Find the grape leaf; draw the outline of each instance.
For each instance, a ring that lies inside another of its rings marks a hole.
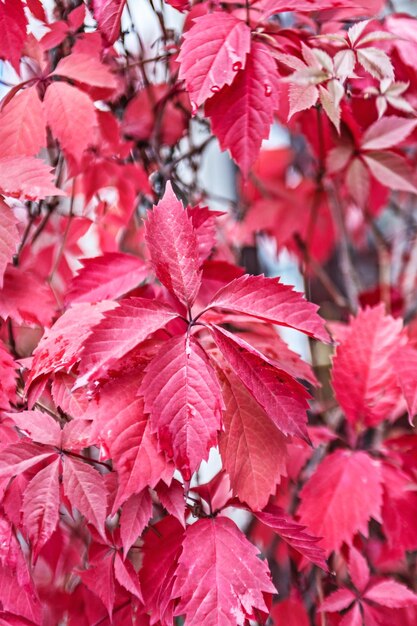
[[[106,44],[110,46],[116,41],[119,35],[121,18],[122,12],[125,4],[125,0],[93,0],[92,4],[93,14],[98,23],[99,30]]]
[[[45,118],[41,102],[38,95],[36,87],[30,87],[21,91],[16,95],[2,109],[0,115],[0,157],[35,156],[46,144],[46,139]]]

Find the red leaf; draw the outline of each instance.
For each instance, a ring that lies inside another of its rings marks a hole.
[[[401,342],[402,322],[384,314],[384,305],[359,311],[357,317],[351,319],[346,335],[337,348],[333,361],[332,382],[336,397],[350,423],[358,428],[365,426],[374,426],[391,416],[398,404],[400,393],[393,366],[393,357]]]
[[[177,519],[185,529],[185,497],[183,485],[177,480],[173,480],[169,486],[162,482],[157,485],[156,490],[159,500],[168,513]]]
[[[382,502],[381,469],[379,463],[364,452],[352,452],[345,450],[337,450],[323,460],[316,471],[304,486],[300,494],[301,502],[298,512],[301,523],[306,525],[315,535],[323,537],[321,545],[326,551],[327,555],[334,550],[338,550],[344,542],[350,545],[356,532],[361,532],[364,536],[368,536],[368,523],[371,517],[379,521]],[[367,497],[363,498],[366,490]]]
[[[357,590],[362,593],[368,584],[370,577],[370,573],[367,561],[361,553],[352,545],[349,552],[348,569],[350,577]]]
[[[116,89],[117,84],[116,79],[107,66],[101,63],[99,59],[90,54],[77,52],[61,58],[51,76],[61,76],[70,79],[77,83],[85,84],[94,87],[110,90]]]
[[[17,373],[17,366],[11,354],[7,350],[3,343],[0,343],[0,370],[1,374],[0,379],[0,409],[9,411],[11,403],[15,403],[16,399]]]
[[[84,152],[93,141],[92,133],[96,124],[96,111],[93,103],[89,96],[75,87],[63,82],[52,82],[48,88],[44,100],[44,108],[48,125],[53,135],[59,142],[65,153],[71,155],[79,164]],[[87,128],[91,132],[86,132]]]
[[[156,437],[150,433],[148,421],[143,412],[143,400],[138,395],[138,389],[141,375],[133,370],[121,378],[116,378],[108,383],[102,388],[98,397],[91,402],[85,418],[94,418],[94,425],[99,439],[107,448],[112,459],[119,478],[119,488],[113,508],[113,512],[132,495],[139,493],[148,486],[152,488],[162,479],[167,481],[171,479],[174,468],[168,463],[163,455],[158,451]]]
[[[121,301],[117,308],[106,313],[104,319],[94,328],[92,333],[85,343],[80,366],[80,373],[82,377],[79,381],[80,385],[95,377],[100,379],[116,361],[124,356],[136,346],[145,340],[150,335],[166,325],[171,320],[178,316],[176,312],[157,302],[141,298],[129,298]]]
[[[26,324],[32,326],[45,326],[49,325],[55,312],[56,303],[53,297],[51,290],[48,285],[37,276],[30,272],[26,272],[17,267],[9,265],[6,270],[4,277],[4,282],[3,287],[0,291],[0,316],[5,320],[9,317],[19,324]]]
[[[115,601],[114,566],[114,553],[102,554],[99,562],[93,562],[87,570],[77,572],[83,582],[102,602],[106,609],[113,625],[112,617]]]
[[[257,558],[257,550],[246,538],[231,520],[223,517],[200,520],[187,528],[183,544],[183,550],[179,559],[172,596],[180,598],[174,614],[179,615],[185,614],[187,626],[216,626],[220,623],[224,626],[242,626],[253,614],[254,610],[268,613],[263,595],[276,593],[266,563]]]
[[[383,531],[388,540],[389,546],[395,549],[404,551],[417,549],[417,528],[415,522],[417,514],[417,493],[414,489],[414,483],[412,478],[404,472],[385,463],[382,468],[383,472],[384,494],[382,513],[383,525]]]
[[[83,267],[72,281],[70,290],[66,298],[68,303],[81,302],[96,302],[107,299],[116,299],[133,289],[146,279],[148,275],[147,267],[141,259],[127,254],[108,252],[101,256],[82,260]]]
[[[80,460],[66,456],[65,458],[63,472],[63,485],[65,494],[73,507],[77,508],[80,513],[86,518],[88,522],[95,526],[100,533],[104,533],[104,523],[106,518],[107,500],[107,491],[102,476],[93,468]]]
[[[18,621],[17,615],[28,620],[27,625],[32,626],[36,623],[36,626],[41,626],[44,621],[42,607],[32,581],[28,584],[22,585],[18,579],[13,574],[8,567],[4,567],[0,566],[0,582],[2,610],[6,612],[6,617],[8,610],[13,616],[13,621],[7,621],[7,626],[25,626],[25,621]]]
[[[46,132],[44,115],[42,105],[37,92],[37,88],[33,86],[17,93],[12,100],[8,102],[6,106],[2,108],[0,115],[0,157],[35,156],[46,144]]]
[[[305,557],[310,561],[326,571],[328,571],[323,548],[316,544],[321,540],[305,531],[305,527],[301,525],[297,522],[280,507],[269,505],[265,511],[255,513],[255,515],[262,523],[271,528],[285,541],[293,548]]]
[[[413,605],[417,605],[417,596],[409,589],[404,585],[392,580],[387,579],[372,585],[364,594],[364,598],[380,605],[392,608],[401,608]]]
[[[158,619],[164,624],[172,624],[174,607],[172,590],[174,583],[174,577],[179,555],[181,551],[184,531],[179,521],[169,515],[153,526],[145,535],[143,549],[143,565],[139,572],[142,592],[147,607],[156,623]]]
[[[6,477],[11,478],[28,470],[41,462],[56,456],[56,453],[49,449],[30,442],[24,442],[17,444],[12,444],[3,449],[1,453],[0,464],[0,477]]]
[[[237,71],[244,68],[246,60],[251,44],[251,33],[248,25],[235,17],[222,11],[218,11],[196,18],[190,30],[184,33],[184,39],[178,59],[180,66],[179,78],[184,79],[194,108],[196,108],[226,85],[230,85],[236,77]]]
[[[0,42],[0,57],[9,61],[19,75],[20,60],[26,38],[26,31],[27,21],[24,12],[22,3],[18,0],[5,0],[0,3],[0,30],[2,34]]]
[[[223,89],[206,103],[205,108],[206,115],[211,119],[212,132],[216,135],[223,150],[230,150],[231,155],[246,177],[259,152],[262,140],[268,137],[273,118],[279,88],[275,61],[270,54],[269,50],[263,43],[253,40],[250,52],[247,59],[245,68],[238,71],[231,86],[226,85]]]
[[[362,138],[361,147],[362,150],[383,150],[388,148],[397,147],[401,142],[407,138],[417,125],[417,120],[413,119],[404,118],[393,115],[379,119],[368,128]]]
[[[101,34],[107,45],[112,45],[118,38],[120,31],[120,25],[122,12],[125,4],[125,0],[93,0],[92,4],[93,14],[97,22]]]
[[[58,372],[54,376],[51,387],[51,393],[55,405],[68,415],[74,418],[79,418],[83,417],[87,409],[89,400],[87,393],[84,389],[78,389],[74,391],[72,389],[75,383],[75,379],[73,376],[63,373]]]
[[[391,189],[405,191],[413,193],[417,193],[417,186],[414,173],[405,159],[392,152],[381,152],[377,151],[373,152],[370,151],[363,154],[363,158],[367,165],[372,175],[383,185]]]
[[[286,462],[287,456],[285,436],[277,429],[274,423],[246,390],[234,374],[227,372],[221,376],[223,396],[226,406],[224,417],[225,431],[219,435],[219,447],[224,467],[229,475],[233,492],[241,501],[249,505],[252,510],[261,510],[267,503],[270,495],[275,492],[276,486],[280,481],[281,476],[286,476]]]
[[[204,351],[193,336],[186,335],[174,337],[162,345],[161,350],[148,366],[140,388],[140,393],[144,398],[145,411],[150,414],[150,422],[152,430],[157,433],[160,446],[169,456],[174,458],[177,468],[183,471],[185,480],[190,480],[190,473],[197,469],[202,460],[207,459],[210,448],[217,444],[217,431],[221,429],[223,403],[219,385],[213,370]]]
[[[93,327],[102,320],[105,312],[114,308],[117,304],[110,302],[102,302],[95,304],[75,304],[63,314],[51,328],[46,331],[33,354],[33,362],[27,385],[28,386],[37,378],[43,375],[63,371],[69,372],[74,365],[79,361],[83,344],[91,333]]]
[[[28,434],[32,440],[42,444],[54,446],[59,448],[61,444],[61,429],[57,421],[52,417],[46,413],[38,410],[24,411],[17,413],[8,413],[7,415],[20,430]]]
[[[292,286],[281,284],[277,278],[267,278],[262,275],[256,276],[245,274],[220,289],[206,308],[218,308],[248,315],[279,325],[294,328],[323,341],[328,342],[329,338],[324,326],[324,321],[317,313],[318,307],[306,301],[300,293],[294,291]]]
[[[325,598],[321,605],[319,610],[322,612],[338,612],[344,609],[349,607],[356,599],[356,597],[352,591],[348,589],[343,588],[339,589]]]
[[[119,553],[115,553],[114,567],[115,577],[118,583],[124,587],[127,591],[135,596],[142,601],[142,593],[140,588],[138,575],[129,560],[123,561]]]
[[[8,263],[11,262],[13,256],[17,249],[20,239],[19,233],[17,227],[17,221],[10,207],[0,198],[0,290],[3,286],[3,279]]]
[[[310,626],[310,620],[306,609],[303,603],[295,593],[292,597],[273,605],[271,612],[271,618],[273,619],[273,623],[277,626],[285,625],[286,626]]]
[[[220,212],[211,210],[206,207],[198,207],[187,207],[187,211],[197,236],[197,242],[199,254],[199,263],[203,264],[210,255],[216,243],[216,218],[224,214]]]
[[[24,493],[22,512],[23,514],[23,522],[30,539],[33,543],[34,550],[36,556],[55,530],[59,519],[59,504],[60,500],[59,485],[60,459],[58,456],[54,461],[38,472],[30,482]]]
[[[222,328],[212,326],[211,331],[218,347],[236,374],[260,405],[277,428],[285,434],[296,435],[308,441],[307,424],[308,394],[302,385],[297,382],[285,372],[275,367],[258,352],[241,339]]]
[[[415,374],[417,366],[417,350],[408,345],[402,347],[394,354],[393,361],[393,367],[403,394],[406,401],[409,414],[410,425],[417,412],[417,382]]]
[[[14,197],[23,200],[37,200],[45,198],[48,196],[61,196],[66,194],[56,187],[51,181],[51,167],[40,160],[33,157],[22,156],[20,157],[9,157],[0,159],[0,193],[4,195]]]
[[[157,278],[184,304],[192,307],[201,283],[201,278],[197,237],[191,219],[175,195],[168,181],[164,196],[148,215],[145,225],[145,235],[153,267]]]
[[[125,557],[132,546],[144,530],[152,516],[152,500],[148,489],[144,489],[140,493],[131,495],[122,507],[120,518],[120,533]]]

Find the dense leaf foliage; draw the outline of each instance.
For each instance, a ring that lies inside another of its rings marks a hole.
[[[129,0],[0,0],[0,529],[0,626],[242,626],[268,624],[291,626],[409,626],[417,624],[417,438],[413,421],[417,411],[417,175],[417,22],[411,13],[399,13],[393,0],[254,0],[222,2],[176,0],[136,2]],[[296,291],[287,277],[277,278],[285,258],[301,277]]]

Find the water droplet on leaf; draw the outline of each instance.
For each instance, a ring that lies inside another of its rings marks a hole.
[[[220,91],[220,87],[218,85],[214,85],[211,87],[211,91],[214,93],[216,93]]]
[[[265,96],[270,97],[272,94],[272,88],[270,84],[266,83],[264,86]]]
[[[242,63],[238,61],[233,64],[233,70],[237,72],[238,71],[242,69]]]

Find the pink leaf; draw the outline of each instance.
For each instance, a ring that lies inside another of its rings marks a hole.
[[[187,626],[216,626],[220,623],[224,626],[242,626],[253,613],[254,609],[268,613],[263,594],[275,594],[275,588],[271,581],[266,563],[257,558],[257,550],[230,519],[218,517],[213,519],[200,520],[187,528],[183,544],[183,550],[179,559],[172,596],[181,598],[174,614],[179,615],[185,614]]]
[[[226,85],[230,85],[236,77],[237,71],[244,68],[247,55],[250,49],[251,41],[250,29],[246,23],[230,14],[218,11],[204,15],[195,19],[192,28],[184,33],[184,39],[178,59],[180,66],[179,78],[184,79],[193,105],[196,108]]]
[[[223,404],[219,385],[213,370],[204,351],[193,336],[185,335],[173,338],[163,344],[160,351],[148,366],[140,388],[140,393],[144,398],[145,411],[150,414],[150,422],[152,430],[157,433],[161,448],[174,459],[176,466],[185,473],[184,479],[189,480],[190,475],[208,455],[210,448],[217,443],[217,431],[221,429]]]
[[[244,68],[238,71],[234,80],[230,86],[226,85],[223,89],[206,103],[205,108],[206,115],[211,119],[212,132],[216,135],[223,150],[230,150],[232,157],[246,177],[259,152],[262,140],[268,137],[273,118],[279,88],[275,61],[264,44],[254,40]]]
[[[192,221],[175,195],[170,184],[167,183],[166,191],[161,201],[149,212],[145,225],[145,235],[153,267],[157,277],[180,301],[188,306],[192,306],[200,286],[201,278],[197,236],[193,226]]]
[[[59,519],[59,504],[60,500],[59,485],[60,461],[58,456],[54,461],[38,472],[30,482],[24,493],[22,512],[23,512],[23,522],[30,539],[33,543],[36,556],[55,530]]]
[[[111,552],[102,556],[99,563],[93,562],[88,569],[78,572],[83,582],[101,601],[105,607],[111,620],[115,601],[114,566],[114,556]]]
[[[142,260],[134,256],[113,252],[108,252],[99,257],[84,259],[82,261],[83,266],[71,283],[71,287],[66,299],[68,303],[91,302],[96,302],[107,299],[116,299],[138,286],[148,275],[147,267]]]
[[[10,207],[0,198],[0,290],[3,286],[3,279],[8,263],[12,261],[12,257],[16,251],[20,241],[20,237],[17,227],[17,221]]]
[[[380,520],[382,500],[381,470],[379,462],[373,459],[363,451],[353,452],[345,450],[337,450],[325,458],[301,491],[301,504],[298,511],[301,523],[306,525],[315,535],[323,537],[321,545],[326,551],[327,555],[340,548],[343,542],[351,544],[355,534],[360,531],[364,536],[368,536],[368,523],[371,518]],[[369,496],[364,498],[364,489]]]
[[[326,571],[328,571],[323,548],[316,544],[321,540],[305,531],[305,527],[301,525],[297,522],[281,508],[270,504],[265,511],[255,513],[255,516],[264,524],[269,527],[294,549],[304,556],[310,561]]]
[[[413,418],[417,413],[417,382],[415,374],[417,367],[417,351],[412,346],[407,345],[402,347],[393,355],[393,369],[406,401],[408,410],[410,423],[412,423]]]
[[[46,132],[44,115],[41,102],[37,92],[37,88],[34,86],[18,92],[6,106],[2,108],[0,115],[0,157],[35,156],[46,144]]]
[[[220,289],[206,308],[219,308],[252,316],[271,323],[294,328],[323,341],[328,342],[329,338],[324,326],[324,321],[317,313],[318,306],[306,301],[300,293],[294,291],[293,287],[280,283],[279,279],[245,274],[245,275],[234,280]]]
[[[303,387],[285,372],[275,367],[258,352],[241,339],[222,328],[212,326],[211,330],[217,346],[236,374],[260,405],[277,428],[285,434],[296,435],[308,441],[307,424],[308,394]]]
[[[414,173],[405,159],[392,152],[369,151],[363,154],[363,158],[367,165],[372,175],[383,185],[391,189],[405,191],[413,193],[417,193],[417,188]]]
[[[92,4],[93,14],[97,22],[101,34],[107,45],[112,45],[118,38],[120,31],[120,25],[122,12],[125,4],[125,0],[93,0]]]
[[[58,456],[50,449],[46,449],[42,446],[29,442],[23,442],[18,444],[12,444],[3,449],[1,453],[0,464],[0,477],[6,477],[11,478],[28,470],[45,460]]]
[[[51,181],[51,167],[40,160],[33,157],[25,156],[0,158],[0,193],[4,195],[14,197],[23,200],[39,200],[51,196],[59,196],[66,194],[56,187]]]
[[[370,577],[370,573],[368,563],[362,554],[352,545],[349,552],[348,569],[350,577],[357,590],[362,593],[368,584]]]
[[[94,105],[90,97],[80,90],[64,82],[54,82],[48,87],[44,100],[44,108],[47,121],[53,135],[58,141],[64,152],[70,155],[79,163],[85,151],[93,140],[92,134],[96,123],[96,113]],[[86,132],[87,128],[91,132]]]
[[[9,411],[11,403],[15,403],[16,399],[17,375],[17,365],[12,356],[5,347],[3,343],[0,343],[0,370],[1,374],[0,379],[0,409]]]
[[[401,608],[413,605],[417,605],[417,596],[408,588],[404,585],[392,580],[387,579],[372,585],[366,592],[363,597],[366,599],[386,607],[393,608]]]
[[[144,489],[140,493],[131,495],[122,507],[120,518],[120,533],[123,546],[124,556],[126,556],[131,547],[142,533],[152,516],[152,500],[148,489]]]
[[[73,506],[86,518],[88,522],[95,526],[100,533],[104,533],[104,524],[106,516],[107,500],[107,491],[102,476],[93,468],[80,460],[66,456],[64,461],[63,478],[63,485],[65,494]]]
[[[62,76],[75,82],[85,84],[90,86],[109,90],[113,90],[117,85],[116,79],[107,66],[101,63],[99,59],[90,54],[78,52],[61,58],[51,76]]]
[[[76,380],[73,376],[58,371],[54,376],[51,387],[51,392],[54,403],[61,411],[74,418],[79,418],[83,417],[87,409],[89,399],[85,390],[85,389],[72,390]]]
[[[140,587],[138,574],[129,560],[123,560],[118,552],[115,556],[114,567],[115,577],[118,583],[124,587],[127,591],[142,601],[142,593]]]
[[[397,147],[401,142],[407,138],[417,125],[417,120],[404,118],[392,115],[380,119],[368,127],[362,139],[361,150],[383,150],[388,148]]]
[[[337,348],[333,359],[332,382],[336,396],[349,422],[358,428],[365,426],[374,426],[390,416],[398,404],[400,393],[393,366],[393,356],[401,344],[402,322],[384,314],[384,305],[359,311],[357,317],[351,319],[348,329],[348,333]]]
[[[275,492],[276,486],[280,481],[281,477],[286,475],[286,438],[276,427],[273,422],[247,391],[236,376],[231,372],[225,372],[221,377],[223,396],[226,407],[224,415],[224,423],[225,431],[219,435],[219,447],[224,467],[230,477],[231,486],[234,494],[243,502],[247,503],[253,510],[261,510],[266,505],[271,494]]]
[[[61,429],[57,421],[51,416],[44,412],[36,410],[24,411],[17,413],[9,413],[8,416],[20,430],[28,434],[32,440],[45,445],[60,447],[61,443]]]
[[[79,381],[80,385],[95,377],[98,378],[104,375],[109,368],[118,360],[143,341],[150,335],[166,325],[171,320],[177,317],[177,313],[160,303],[142,298],[129,298],[121,301],[117,308],[106,313],[104,319],[94,328],[92,333],[85,343],[80,366],[80,373],[83,378]]]
[[[95,429],[100,441],[106,446],[112,459],[119,478],[119,488],[113,508],[113,512],[132,495],[139,493],[148,486],[152,488],[162,479],[169,481],[174,469],[166,460],[163,454],[158,451],[156,437],[150,433],[148,421],[143,412],[143,400],[137,395],[141,375],[133,371],[127,373],[125,377],[116,378],[105,385],[101,390],[99,396],[91,401],[86,417],[94,420]]]
[[[4,282],[3,287],[0,291],[0,316],[5,320],[9,317],[19,324],[26,324],[30,326],[45,326],[49,325],[55,312],[56,302],[49,286],[35,274],[10,265],[8,265],[4,277]]]
[[[320,612],[338,612],[342,610],[347,608],[355,601],[356,597],[353,592],[348,589],[342,588],[334,592],[324,599],[320,606]]]

